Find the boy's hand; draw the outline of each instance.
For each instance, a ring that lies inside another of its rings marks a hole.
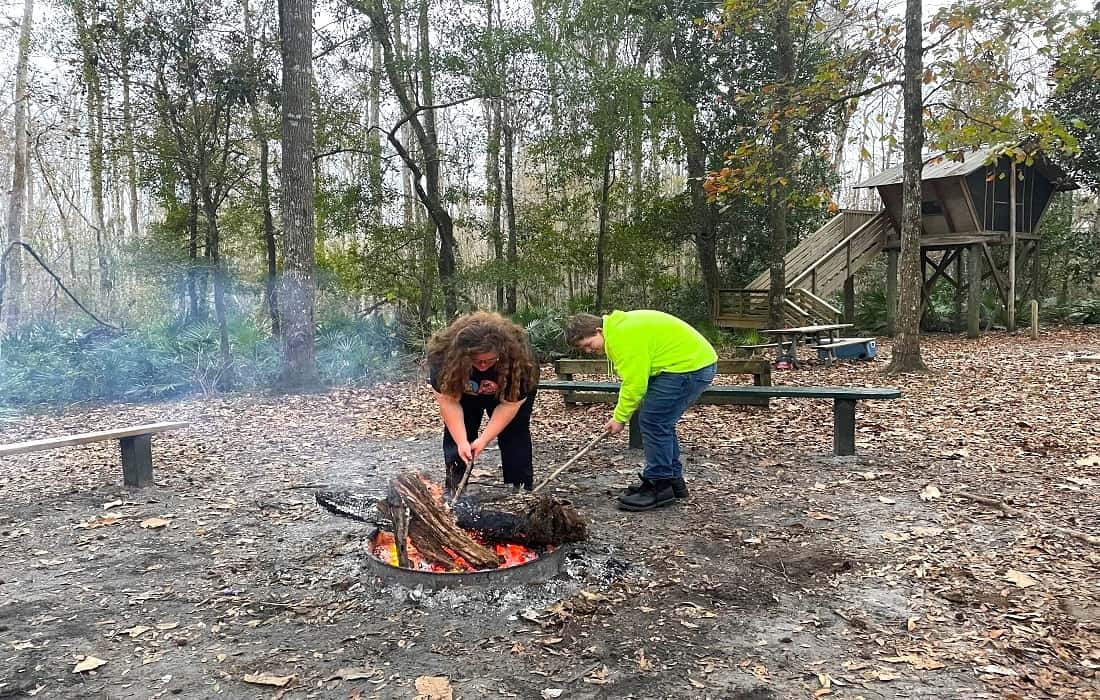
[[[473,461],[474,457],[472,446],[468,441],[464,441],[457,444],[457,448],[458,456],[468,465]]]
[[[614,419],[610,419],[604,426],[604,431],[612,435],[620,433],[624,428],[624,424]]]

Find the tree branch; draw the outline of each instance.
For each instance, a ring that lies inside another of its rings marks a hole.
[[[115,330],[121,330],[121,328],[102,320],[82,304],[30,245],[22,241],[12,241],[0,258],[0,309],[2,309],[3,301],[3,295],[7,277],[6,270],[8,256],[18,247],[25,249],[33,258],[56,282],[61,289],[73,302],[79,308],[100,325]]]

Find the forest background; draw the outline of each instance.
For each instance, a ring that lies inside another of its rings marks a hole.
[[[1038,144],[1072,173],[1082,189],[1059,195],[1043,220],[1042,312],[1049,322],[1100,323],[1100,86],[1100,10],[1053,0],[1001,0],[904,7],[861,0],[686,1],[545,0],[284,0],[26,1],[2,5],[0,65],[10,82],[0,103],[0,164],[5,232],[0,280],[0,413],[93,400],[144,400],[188,393],[276,387],[291,389],[396,378],[417,363],[425,336],[462,310],[495,308],[525,324],[543,360],[564,354],[560,323],[568,313],[648,306],[689,319],[719,343],[732,340],[710,324],[715,289],[741,286],[766,268],[782,282],[782,255],[840,208],[879,209],[878,194],[852,185],[902,161],[904,78],[917,77],[925,157],[958,157],[981,144],[1009,154],[1024,140]],[[869,333],[886,328],[885,266],[873,265],[858,276],[856,320]],[[924,330],[958,329],[952,291],[934,293]],[[904,12],[920,17],[919,65],[905,59]],[[993,289],[984,294],[985,325],[1005,323]]]

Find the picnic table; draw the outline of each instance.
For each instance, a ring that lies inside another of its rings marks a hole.
[[[786,359],[794,369],[798,369],[797,350],[799,344],[803,344],[809,341],[816,345],[834,343],[840,330],[854,326],[850,323],[839,323],[787,328],[769,329],[764,329],[759,332],[774,337],[778,346],[777,362]]]

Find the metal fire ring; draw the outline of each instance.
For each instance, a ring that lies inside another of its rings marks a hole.
[[[420,586],[426,589],[435,590],[452,587],[532,583],[543,582],[561,573],[565,555],[570,549],[570,545],[561,545],[549,552],[540,553],[539,557],[531,561],[510,567],[469,572],[442,572],[424,571],[393,566],[377,558],[368,550],[366,554],[367,568],[375,575],[389,582],[394,582],[409,588]],[[375,529],[367,539],[371,543],[377,533]]]

